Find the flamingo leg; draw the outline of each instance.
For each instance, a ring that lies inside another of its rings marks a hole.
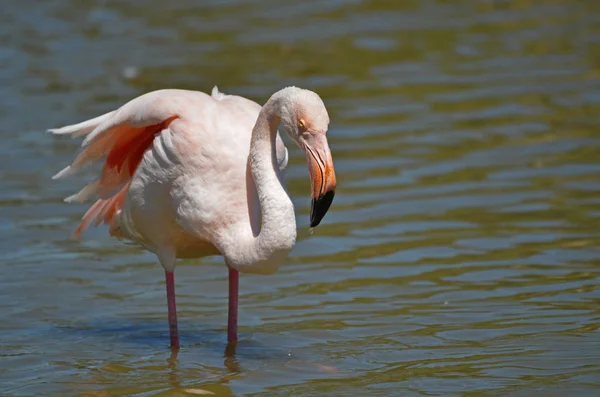
[[[177,320],[176,305],[175,297],[174,274],[173,272],[165,271],[167,296],[168,310],[169,329],[170,337],[170,344],[172,349],[179,349],[179,341]]]
[[[239,271],[229,268],[229,291],[228,326],[228,341],[229,343],[237,341],[237,338],[238,302]]]

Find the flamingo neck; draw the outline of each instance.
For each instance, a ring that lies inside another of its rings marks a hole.
[[[239,236],[241,241],[237,241],[237,250],[226,258],[228,265],[241,272],[266,274],[275,272],[285,260],[295,243],[296,237],[296,229],[295,216],[293,204],[281,181],[276,155],[276,144],[277,130],[280,120],[280,105],[284,98],[272,97],[264,106],[260,112],[252,133],[249,158],[250,173],[254,181],[259,202],[261,215],[260,230],[257,235],[247,231]]]

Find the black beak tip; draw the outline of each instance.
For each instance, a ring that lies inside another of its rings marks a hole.
[[[323,218],[327,212],[332,202],[335,195],[335,190],[330,190],[320,197],[312,200],[311,209],[310,223],[310,227],[314,227],[318,226]]]

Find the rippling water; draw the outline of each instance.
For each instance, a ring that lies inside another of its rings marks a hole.
[[[254,2],[21,0],[5,4],[0,19],[0,115],[2,119],[0,155],[0,262],[0,395],[159,396],[194,394],[284,396],[297,395],[510,396],[597,396],[600,392],[600,266],[600,134],[600,2],[506,0],[362,2],[358,1]],[[298,211],[299,241],[288,264],[275,275],[241,277],[240,342],[235,356],[225,352],[226,270],[220,258],[181,262],[176,273],[183,349],[174,357],[168,348],[163,272],[152,255],[109,238],[105,228],[94,229],[79,243],[68,238],[86,207],[60,201],[89,179],[89,175],[62,182],[50,181],[50,175],[67,164],[79,142],[51,139],[43,129],[84,120],[105,112],[144,92],[169,86],[209,91],[215,83],[225,92],[243,94],[262,103],[276,90],[290,83],[317,91],[325,99],[332,120],[330,140],[338,175],[338,195],[323,225],[308,235],[309,188],[306,167],[298,149],[292,146],[287,178]]]

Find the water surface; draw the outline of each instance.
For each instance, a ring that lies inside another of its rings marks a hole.
[[[0,19],[0,134],[0,234],[0,395],[179,396],[210,392],[219,395],[271,396],[312,395],[492,396],[598,396],[600,392],[600,266],[600,135],[600,3],[591,1],[436,1],[368,2],[354,1],[256,2],[22,0],[5,4]],[[275,276],[241,276],[240,342],[235,355],[226,354],[226,269],[220,258],[181,262],[176,273],[182,351],[171,356],[168,345],[163,273],[153,255],[109,238],[105,228],[92,229],[81,242],[68,239],[87,206],[65,204],[61,200],[91,179],[89,174],[58,182],[49,179],[70,160],[79,142],[44,135],[44,129],[76,122],[104,113],[147,91],[170,86],[208,91],[217,83],[223,92],[245,95],[261,103],[282,86],[293,84],[317,91],[327,104],[332,121],[329,137],[337,171],[338,191],[330,212],[313,235],[308,235],[309,187],[303,156],[291,143],[287,179],[298,213],[299,241],[289,261]]]

